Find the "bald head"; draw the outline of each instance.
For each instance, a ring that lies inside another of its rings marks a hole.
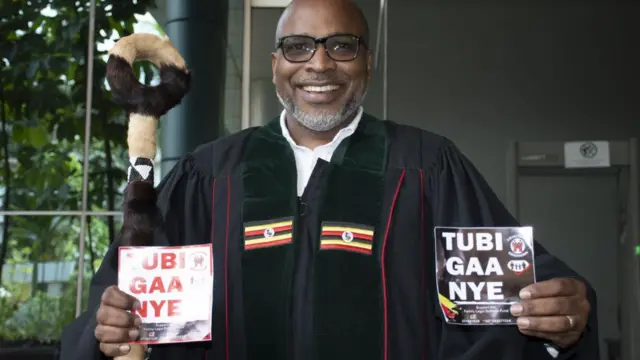
[[[366,44],[370,46],[370,36],[368,23],[360,7],[351,0],[293,0],[288,5],[280,17],[277,25],[275,37],[275,43],[277,44],[280,38],[284,36],[284,29],[285,25],[289,20],[293,13],[295,17],[295,10],[302,8],[306,8],[321,7],[330,9],[336,11],[341,12],[352,19],[362,30],[360,35]]]
[[[326,133],[337,130],[355,116],[365,96],[371,71],[371,52],[368,46],[369,33],[367,23],[362,12],[358,6],[349,0],[293,0],[284,12],[279,21],[276,34],[276,50],[272,54],[273,80],[278,98],[286,111],[290,131],[298,124],[307,129],[317,133]]]

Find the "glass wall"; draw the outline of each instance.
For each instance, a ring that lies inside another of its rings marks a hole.
[[[24,1],[0,2],[0,18],[4,24],[0,29],[0,177],[0,350],[11,341],[58,341],[63,327],[86,305],[88,284],[120,227],[122,194],[126,181],[127,160],[126,137],[126,119],[121,109],[113,105],[105,78],[107,52],[119,37],[136,32],[164,35],[162,29],[147,10],[153,1],[139,0],[135,2],[103,1],[95,8],[87,7],[87,2],[56,2],[57,6]],[[141,82],[148,84],[158,83],[157,72],[146,63],[135,67]]]

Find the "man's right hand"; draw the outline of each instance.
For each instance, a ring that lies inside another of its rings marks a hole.
[[[128,311],[138,309],[140,305],[137,299],[123,292],[116,286],[111,286],[104,291],[101,299],[101,303],[96,315],[98,324],[95,330],[95,337],[100,343],[100,350],[108,357],[114,357],[126,355],[130,350],[129,342],[135,340],[139,335],[139,327],[141,319]]]

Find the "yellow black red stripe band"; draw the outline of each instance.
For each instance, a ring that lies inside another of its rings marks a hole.
[[[249,250],[261,248],[277,246],[287,244],[292,242],[293,219],[291,216],[287,218],[275,219],[264,221],[245,223],[244,232],[244,246],[245,250]]]
[[[441,305],[450,311],[455,314],[458,314],[458,311],[456,310],[457,306],[456,304],[441,294],[439,294],[439,301]]]
[[[324,222],[322,226],[320,246],[320,250],[339,250],[350,251],[365,254],[372,254],[373,242],[375,232],[374,227],[370,226],[350,223],[336,222]]]

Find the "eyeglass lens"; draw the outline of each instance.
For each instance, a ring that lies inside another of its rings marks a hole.
[[[314,38],[303,36],[292,36],[284,39],[282,43],[282,49],[284,57],[289,61],[294,62],[302,62],[309,61],[313,56],[317,45]],[[357,56],[359,44],[357,37],[345,35],[337,35],[327,38],[324,44],[326,50],[329,57],[336,61],[346,61],[354,59]]]

